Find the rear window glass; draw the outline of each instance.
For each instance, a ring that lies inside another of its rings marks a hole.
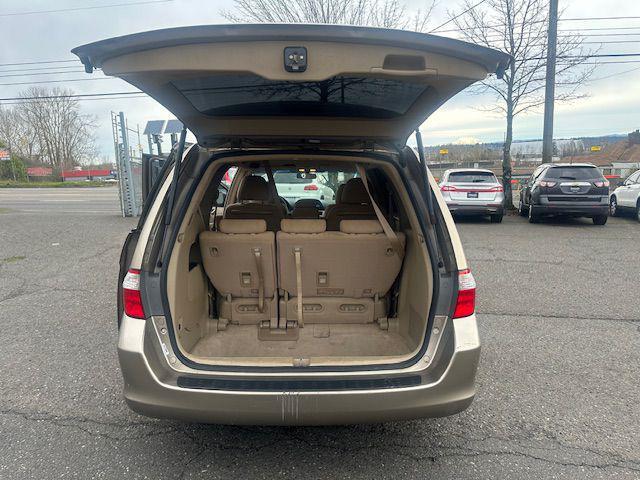
[[[300,178],[296,172],[274,172],[274,180],[276,184],[280,183],[285,184],[307,184],[312,183],[313,180],[310,178]]]
[[[496,183],[497,180],[494,174],[489,172],[453,172],[449,174],[448,180],[449,182],[470,183]]]
[[[404,114],[428,87],[424,84],[371,77],[336,76],[322,81],[281,81],[269,80],[253,74],[230,74],[188,79],[175,80],[173,84],[199,112],[214,116],[258,116],[262,115],[331,116],[390,118]]]
[[[572,166],[566,167],[552,167],[548,169],[545,178],[549,178],[561,180],[590,180],[603,178],[601,173],[596,167]]]

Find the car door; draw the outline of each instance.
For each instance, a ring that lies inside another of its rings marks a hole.
[[[510,56],[496,50],[436,36],[395,30],[335,25],[216,25],[175,28],[108,39],[73,49],[89,73],[98,67],[107,75],[119,77],[156,99],[186,125],[204,148],[242,139],[302,139],[306,141],[354,139],[390,142],[403,146],[411,133],[444,102],[463,89],[493,73],[501,76],[510,61]]]
[[[629,191],[630,192],[629,205],[630,208],[635,208],[637,205],[640,198],[640,171],[637,171],[632,185],[631,183]]]
[[[640,170],[630,175],[624,182],[617,194],[618,205],[622,207],[629,208],[635,207],[635,202],[640,191],[637,190],[640,188],[639,178],[640,180]]]

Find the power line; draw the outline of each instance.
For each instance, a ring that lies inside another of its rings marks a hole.
[[[144,1],[132,2],[114,4],[90,6],[60,9],[33,11],[22,12],[4,13],[0,13],[0,17],[7,17],[28,15],[41,14],[45,14],[67,12],[87,10],[91,10],[107,8],[133,6],[151,4],[166,3],[174,0],[148,0]]]
[[[124,99],[128,100],[131,99],[150,98],[144,94],[137,94],[139,95],[123,96],[102,97],[98,98],[76,98],[77,101],[86,101],[109,100],[117,100]],[[7,106],[28,104],[37,103],[41,103],[46,100],[28,99],[24,100],[7,102],[0,100],[0,106]]]
[[[138,95],[143,94],[143,92],[137,91],[126,91],[122,92],[106,92],[98,93],[76,94],[51,95],[49,96],[25,97],[12,97],[0,98],[0,101],[29,100],[48,99],[68,98],[91,97],[103,97],[123,95]]]
[[[461,16],[477,7],[486,1],[487,0],[480,0],[479,2],[467,8],[467,9],[452,17],[448,20],[440,25],[431,30],[429,33],[437,33],[438,30],[444,26],[454,21]]]
[[[78,65],[67,65],[69,66],[61,65],[55,65],[57,66],[43,67],[27,68],[23,68],[4,70],[0,70],[0,73],[4,74],[5,73],[15,72],[36,71],[41,71],[54,70],[65,69],[78,68]]]
[[[598,77],[591,79],[586,80],[587,83],[591,83],[607,79],[609,78],[618,77],[625,74],[640,70],[640,67],[635,67],[630,69],[619,72],[618,72],[600,77]]]
[[[56,80],[39,81],[29,82],[24,82],[4,83],[0,83],[0,86],[28,85],[37,84],[63,83],[72,82],[90,81],[109,80],[115,80],[115,77],[106,77],[102,78],[92,78],[78,79]]]
[[[53,75],[66,74],[73,73],[71,74],[79,73],[83,73],[85,70],[70,70],[68,71],[63,71],[45,72],[23,73],[16,73],[4,75],[5,71],[0,71],[0,78],[13,77],[35,76],[38,75]]]
[[[10,66],[27,65],[46,64],[57,63],[61,63],[78,62],[78,58],[74,60],[60,60],[38,61],[23,62],[11,63],[4,63],[0,64],[0,66]]]
[[[558,21],[590,21],[599,20],[597,21],[604,20],[621,20],[636,19],[640,19],[640,16],[612,16],[610,17],[583,17],[563,18],[559,18]]]

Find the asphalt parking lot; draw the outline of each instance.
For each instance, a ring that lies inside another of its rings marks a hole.
[[[471,219],[458,224],[468,258],[479,285],[479,319],[483,348],[476,400],[470,409],[457,416],[389,424],[319,428],[235,427],[187,424],[144,418],[129,411],[121,398],[121,382],[116,355],[115,284],[121,243],[136,221],[117,216],[117,190],[113,189],[56,190],[54,197],[40,197],[32,191],[0,190],[0,363],[4,371],[0,377],[0,478],[334,478],[511,478],[640,479],[640,401],[638,366],[640,362],[640,297],[638,293],[640,264],[640,224],[628,218],[613,218],[602,228],[584,219],[534,225],[512,215],[498,225]]]

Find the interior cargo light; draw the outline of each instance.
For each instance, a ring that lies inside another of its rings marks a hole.
[[[458,293],[453,318],[458,318],[467,317],[473,314],[475,310],[476,288],[476,283],[474,277],[469,269],[459,271],[458,279]]]
[[[136,269],[129,269],[123,281],[123,299],[124,311],[126,315],[133,318],[144,319],[145,317],[140,291],[140,270]]]

